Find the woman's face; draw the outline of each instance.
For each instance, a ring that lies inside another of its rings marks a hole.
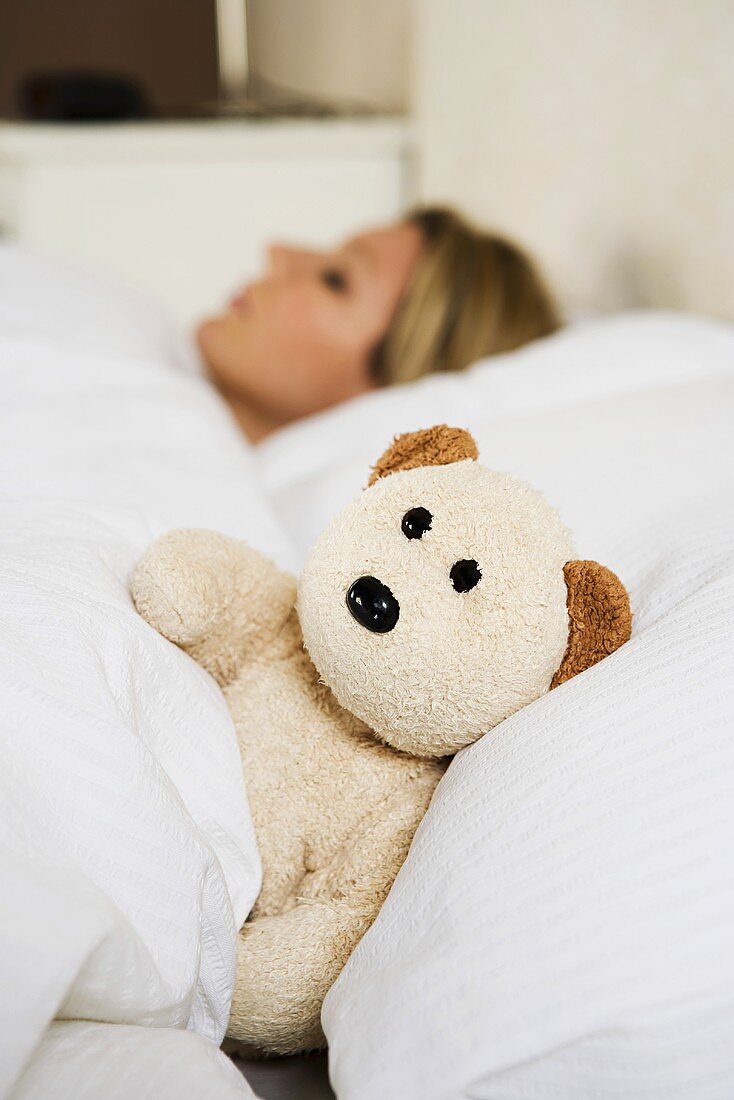
[[[421,231],[412,224],[400,224],[359,234],[332,251],[314,251],[273,244],[268,250],[269,267],[264,277],[237,292],[223,314],[203,322],[196,336],[210,375],[222,392],[232,400],[248,402],[276,422],[285,423],[357,395],[371,388],[369,369],[370,354],[385,333],[418,260],[422,244]]]

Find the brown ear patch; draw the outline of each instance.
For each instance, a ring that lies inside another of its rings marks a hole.
[[[619,578],[609,569],[594,561],[571,561],[565,565],[564,572],[567,588],[567,608],[569,619],[569,638],[564,658],[550,685],[552,689],[593,665],[616,650],[630,638],[632,619],[628,595]]]
[[[398,435],[372,468],[372,472],[368,483],[369,487],[381,478],[402,470],[407,470],[424,466],[446,465],[468,459],[476,460],[478,456],[477,446],[471,434],[464,429],[451,427],[441,424],[419,431]]]

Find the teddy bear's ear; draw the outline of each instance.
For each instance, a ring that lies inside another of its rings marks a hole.
[[[396,436],[392,443],[373,466],[368,485],[372,485],[379,479],[402,470],[407,470],[423,466],[446,465],[467,459],[477,460],[478,454],[477,446],[471,434],[464,429],[451,427],[441,424],[422,430]]]
[[[590,667],[617,649],[630,638],[632,618],[627,591],[617,576],[610,570],[594,561],[570,561],[563,567],[567,588],[567,608],[569,619],[569,638],[564,658],[551,683],[551,689]]]

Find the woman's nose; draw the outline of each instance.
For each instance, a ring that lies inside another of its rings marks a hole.
[[[271,273],[277,275],[283,270],[287,251],[286,247],[278,244],[270,244],[267,249],[268,268]]]

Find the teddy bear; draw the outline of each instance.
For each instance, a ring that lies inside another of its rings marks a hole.
[[[475,441],[466,430],[441,425],[397,437],[373,467],[368,487],[327,526],[306,561],[299,583],[241,541],[200,530],[174,530],[152,545],[134,571],[131,586],[136,608],[151,625],[205,668],[223,689],[234,723],[262,865],[262,887],[254,908],[238,937],[236,975],[228,1032],[243,1052],[265,1056],[313,1050],[326,1044],[320,1021],[322,1001],[355,947],[376,917],[451,757],[521,708],[611,653],[630,637],[631,617],[627,593],[615,574],[593,561],[574,561],[570,534],[542,495],[517,478],[479,465]]]

